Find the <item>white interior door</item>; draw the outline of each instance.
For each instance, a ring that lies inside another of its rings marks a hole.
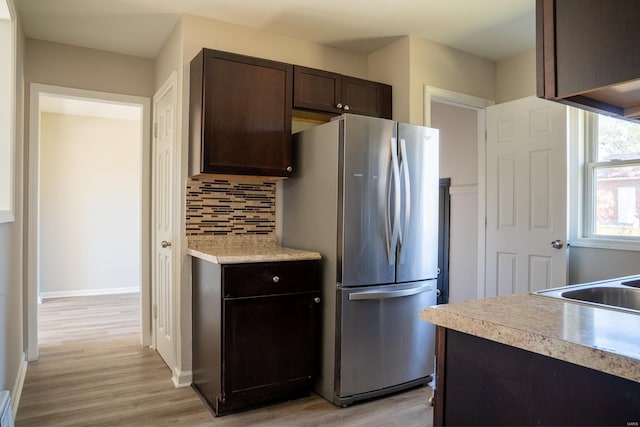
[[[567,278],[567,256],[566,247],[567,225],[567,130],[566,107],[561,104],[532,97],[518,100],[486,108],[487,141],[486,146],[486,267],[485,296],[491,296],[527,292],[565,285]]]
[[[174,329],[173,264],[172,243],[173,229],[172,207],[173,203],[173,149],[175,138],[175,121],[176,97],[175,80],[171,79],[154,97],[153,202],[154,231],[153,236],[153,310],[154,338],[155,348],[170,368],[174,366]]]

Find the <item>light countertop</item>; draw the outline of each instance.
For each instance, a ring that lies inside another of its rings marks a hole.
[[[189,239],[187,254],[204,260],[219,264],[230,264],[286,261],[321,260],[321,255],[317,252],[296,249],[278,246],[274,238],[254,236],[249,237]]]
[[[590,306],[533,295],[525,294],[495,297],[430,307],[420,313],[420,319],[443,327],[476,336],[607,373],[640,383],[640,315]]]

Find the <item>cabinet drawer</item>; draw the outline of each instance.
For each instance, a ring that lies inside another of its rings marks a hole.
[[[319,290],[319,261],[292,261],[286,262],[241,264],[224,265],[222,271],[223,294],[225,298],[244,297],[312,291]]]

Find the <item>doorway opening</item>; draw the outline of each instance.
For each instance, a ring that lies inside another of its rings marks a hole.
[[[484,297],[485,245],[485,226],[484,222],[485,202],[485,109],[495,102],[452,91],[424,86],[424,124],[440,129],[440,174],[449,178],[450,214],[450,262],[447,272],[448,286],[446,290],[447,302],[455,302]]]
[[[144,98],[33,84],[31,90],[29,161],[28,322],[28,360],[36,360],[38,356],[38,303],[52,298],[69,297],[86,297],[111,294],[139,294],[138,313],[141,345],[150,345],[150,340],[149,220],[149,100]]]

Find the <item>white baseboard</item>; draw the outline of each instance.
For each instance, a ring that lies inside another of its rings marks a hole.
[[[11,397],[12,407],[14,419],[16,418],[17,413],[23,388],[27,370],[28,363],[26,359],[26,354],[23,354],[21,364],[19,368],[17,377],[13,388],[11,391]]]
[[[187,387],[191,385],[193,377],[192,371],[183,372],[177,369],[174,369],[172,380],[176,388]]]
[[[82,296],[87,296],[108,295],[115,294],[136,293],[140,292],[140,287],[122,287],[120,288],[87,289],[81,290],[49,292],[41,292],[38,299],[43,300],[53,298],[75,297]]]

